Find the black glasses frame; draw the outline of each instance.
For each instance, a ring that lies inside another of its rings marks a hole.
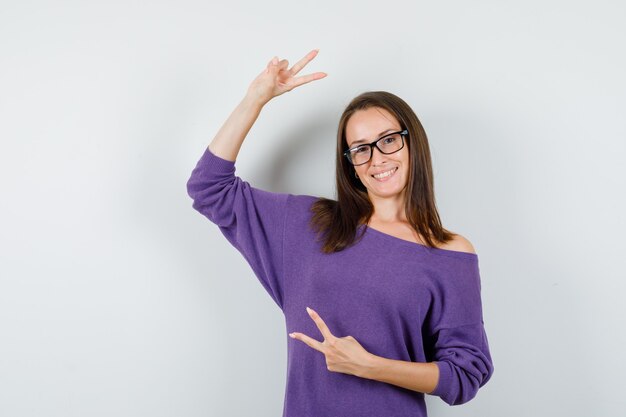
[[[381,153],[386,154],[392,154],[401,150],[404,146],[404,137],[408,135],[408,129],[403,130],[389,133],[383,136],[368,144],[360,144],[343,152],[343,154],[353,166],[357,166],[362,165],[370,161],[373,154],[373,148],[376,147]],[[378,142],[390,136],[398,133],[401,135],[402,145],[399,149],[388,153],[385,152],[378,146]],[[360,164],[354,164],[350,157],[350,151],[363,146],[370,146],[370,156],[368,160]]]

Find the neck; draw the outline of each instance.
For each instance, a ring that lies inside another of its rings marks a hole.
[[[404,205],[404,192],[403,194],[391,197],[382,198],[374,196],[370,196],[370,200],[374,207],[374,211],[370,219],[370,221],[382,223],[393,223],[400,222],[405,223],[407,220]]]

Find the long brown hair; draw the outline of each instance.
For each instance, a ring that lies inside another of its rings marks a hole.
[[[408,221],[416,232],[422,237],[429,247],[436,247],[434,241],[445,243],[456,235],[443,227],[436,207],[431,157],[427,137],[422,125],[415,113],[407,103],[399,97],[386,91],[367,91],[353,98],[344,111],[338,124],[336,155],[336,179],[337,201],[321,197],[312,204],[310,226],[317,232],[317,236],[323,240],[322,251],[326,253],[338,252],[355,243],[357,227],[362,223],[366,227],[373,213],[373,206],[370,202],[366,187],[354,175],[354,168],[342,154],[347,148],[345,128],[349,119],[356,111],[376,107],[385,109],[395,116],[402,128],[408,130],[405,142],[409,151],[409,171],[405,205],[405,212]]]

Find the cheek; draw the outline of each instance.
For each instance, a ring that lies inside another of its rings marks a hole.
[[[407,177],[409,176],[410,164],[410,160],[409,156],[408,149],[406,149],[401,162],[403,167],[403,175]]]
[[[353,167],[354,171],[360,176],[358,177],[363,177],[367,176],[368,166],[368,164],[364,164],[359,166]]]

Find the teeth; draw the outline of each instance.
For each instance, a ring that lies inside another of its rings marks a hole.
[[[397,168],[394,168],[390,170],[379,174],[374,175],[372,176],[378,179],[382,178],[387,177],[393,174]]]

